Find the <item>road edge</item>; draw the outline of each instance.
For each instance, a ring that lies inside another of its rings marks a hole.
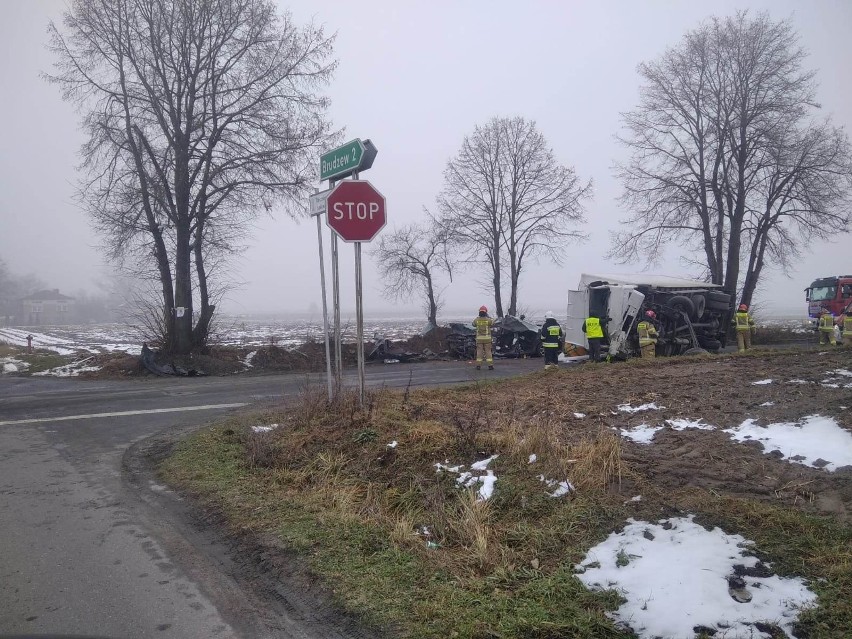
[[[230,531],[222,513],[203,506],[190,495],[163,485],[158,478],[156,469],[159,462],[167,457],[177,443],[208,424],[163,430],[134,443],[121,456],[121,484],[128,501],[134,503],[138,514],[172,559],[198,586],[211,601],[225,620],[243,637],[297,637],[301,639],[381,639],[387,635],[365,627],[355,616],[342,610],[335,601],[331,589],[312,573],[305,559],[287,548],[271,535],[261,536]]]

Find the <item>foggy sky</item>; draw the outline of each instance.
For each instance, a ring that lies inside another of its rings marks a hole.
[[[564,311],[565,290],[576,286],[581,272],[638,272],[643,265],[617,266],[605,259],[610,233],[626,215],[616,199],[620,191],[611,166],[626,153],[613,138],[620,126],[619,113],[634,108],[638,100],[638,63],[656,58],[708,15],[729,15],[738,9],[767,10],[774,19],[790,17],[810,55],[807,66],[818,70],[819,99],[836,124],[852,127],[852,86],[850,82],[852,3],[844,1],[600,2],[433,1],[429,2],[300,0],[283,3],[300,24],[312,20],[337,33],[336,56],[341,62],[328,91],[334,125],[345,128],[347,138],[370,138],[380,151],[372,169],[361,175],[385,194],[390,225],[423,220],[422,207],[432,207],[441,187],[443,166],[458,150],[464,136],[494,116],[522,116],[536,121],[560,161],[574,167],[580,177],[594,179],[594,198],[588,205],[587,244],[566,246],[565,265],[529,264],[521,282],[520,307],[536,317],[546,310]],[[0,255],[15,273],[33,273],[70,295],[81,289],[96,293],[103,268],[98,242],[86,217],[72,201],[82,136],[77,127],[80,117],[38,73],[51,70],[52,57],[45,49],[47,21],[61,19],[63,0],[0,0],[0,227]],[[320,304],[315,222],[259,217],[249,248],[233,264],[231,277],[242,285],[231,293],[222,308],[230,313],[305,311]],[[766,312],[804,314],[803,289],[814,277],[852,272],[848,235],[833,243],[818,243],[788,278],[773,270],[764,278],[759,297]],[[459,273],[445,292],[447,315],[472,312],[482,303],[493,305],[493,297],[477,284],[485,273],[480,265]],[[380,278],[365,250],[365,314],[376,315],[395,308],[418,312],[420,299],[396,305],[382,297]],[[342,245],[343,308],[354,308],[352,246]],[[678,261],[678,247],[672,246],[664,262],[650,270],[657,273],[690,274]]]

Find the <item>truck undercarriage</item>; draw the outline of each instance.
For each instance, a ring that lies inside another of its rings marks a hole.
[[[723,291],[720,286],[696,281],[664,276],[597,276],[583,274],[578,290],[569,292],[567,336],[570,342],[586,345],[585,336],[577,330],[586,316],[600,317],[604,329],[604,349],[610,357],[626,358],[640,355],[637,327],[639,322],[648,320],[646,311],[653,311],[656,317],[652,322],[658,334],[656,352],[659,356],[672,356],[706,351],[717,352],[724,347],[733,309],[732,297]]]

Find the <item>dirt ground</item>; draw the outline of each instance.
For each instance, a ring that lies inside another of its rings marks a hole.
[[[716,426],[717,430],[686,429],[681,431],[665,428],[657,432],[652,445],[623,441],[623,461],[648,477],[662,494],[671,489],[694,487],[731,495],[787,503],[811,511],[831,514],[846,522],[852,521],[852,466],[832,473],[780,459],[780,454],[764,450],[760,444],[735,442],[720,429],[737,426],[750,417],[762,424],[795,421],[812,414],[832,417],[845,429],[852,432],[852,378],[831,373],[838,369],[852,369],[852,350],[830,352],[809,351],[758,356],[671,360],[669,365],[661,367],[640,362],[638,366],[610,366],[599,375],[590,375],[578,386],[577,411],[584,412],[595,406],[599,412],[586,417],[609,427],[630,428],[640,424],[659,425],[667,419],[688,418]],[[665,406],[665,410],[613,414],[613,404],[628,400],[634,406],[650,402]],[[612,388],[631,388],[630,394],[612,396]],[[755,381],[773,379],[770,384],[753,385]]]

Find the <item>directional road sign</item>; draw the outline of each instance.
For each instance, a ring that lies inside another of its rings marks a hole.
[[[370,242],[386,224],[386,205],[384,196],[367,181],[346,180],[339,183],[327,197],[327,224],[346,242]]]
[[[320,159],[320,180],[340,179],[355,172],[365,171],[371,167],[378,151],[370,140],[355,139],[322,155]]]
[[[326,200],[332,189],[328,189],[313,194],[309,196],[309,207],[311,216],[318,216],[326,213]]]

